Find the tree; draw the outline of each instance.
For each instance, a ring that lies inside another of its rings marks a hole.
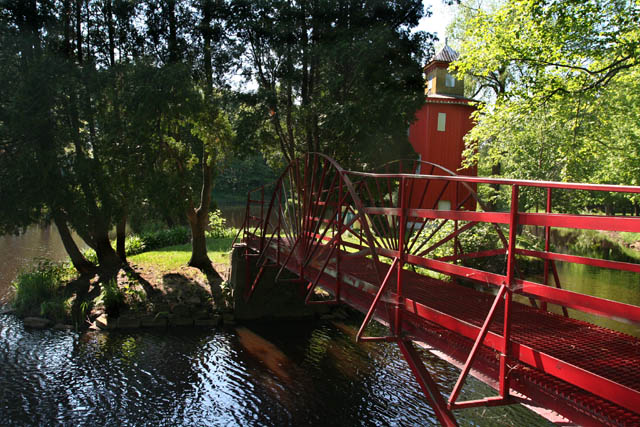
[[[415,0],[389,2],[380,0],[328,2],[304,1],[250,1],[238,0],[233,2],[233,30],[245,48],[243,65],[246,77],[257,83],[254,107],[261,113],[273,136],[266,142],[277,144],[277,149],[272,148],[286,163],[303,151],[320,151],[334,157],[347,167],[377,162],[395,148],[407,148],[406,129],[423,100],[422,60],[431,50],[431,34],[411,31],[423,15],[422,2]]]
[[[627,184],[636,180],[630,176],[612,171],[637,170],[635,159],[639,142],[633,123],[638,114],[637,103],[631,101],[640,91],[632,76],[636,76],[640,57],[640,31],[636,23],[640,17],[638,2],[618,1],[578,1],[566,0],[561,2],[539,1],[514,1],[502,3],[488,9],[461,6],[468,19],[459,32],[461,57],[453,66],[459,73],[466,73],[481,81],[498,81],[492,77],[500,74],[507,77],[491,99],[477,111],[477,124],[467,137],[470,160],[478,162],[481,171],[499,163],[502,175],[519,178],[601,182]],[[609,210],[613,201],[593,198],[579,203],[583,205],[600,205]],[[621,91],[632,96],[626,100]]]

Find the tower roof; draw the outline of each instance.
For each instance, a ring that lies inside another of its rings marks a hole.
[[[443,48],[435,55],[431,62],[437,62],[435,61],[444,62],[452,62],[458,59],[459,55],[456,51],[449,47],[447,43],[447,39],[445,37],[445,44]]]

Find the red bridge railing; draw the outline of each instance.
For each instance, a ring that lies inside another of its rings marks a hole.
[[[552,248],[552,230],[560,228],[640,233],[640,217],[563,212],[553,206],[554,198],[564,200],[588,200],[603,194],[639,194],[640,187],[515,180],[459,176],[437,165],[416,161],[397,162],[386,166],[378,173],[347,171],[322,154],[311,154],[292,162],[274,185],[249,193],[243,238],[259,255],[260,269],[250,289],[254,290],[269,259],[282,270],[288,269],[309,283],[307,301],[313,302],[313,290],[328,273],[335,279],[333,303],[341,302],[341,286],[360,287],[373,296],[357,338],[398,342],[423,389],[431,394],[433,386],[417,366],[416,354],[403,337],[405,317],[414,313],[474,341],[455,387],[446,403],[437,398],[429,399],[442,423],[454,422],[450,410],[472,406],[510,403],[510,360],[524,363],[636,413],[640,405],[640,373],[631,386],[588,370],[571,360],[562,359],[512,338],[514,296],[524,297],[538,310],[546,312],[551,304],[559,306],[565,318],[571,309],[634,324],[640,324],[640,307],[621,301],[615,301],[562,288],[556,263],[561,262],[636,273],[640,273],[640,264],[567,253]],[[481,325],[442,313],[415,299],[415,286],[409,283],[417,277],[413,271],[454,282],[494,287],[495,297]],[[475,401],[457,402],[461,387],[482,347],[494,348],[499,358],[499,396]],[[478,192],[495,192],[497,187],[506,197],[508,212],[491,209],[479,199]],[[366,324],[374,317],[385,318],[391,333],[385,337],[364,337]],[[345,269],[344,264],[354,265],[355,259],[371,273],[366,277]],[[523,199],[545,207],[543,212],[522,211],[520,206]],[[527,236],[527,245],[521,245],[524,227],[534,229]],[[525,275],[521,264],[526,260],[528,271],[533,266],[538,270]],[[383,309],[394,313],[386,317],[375,315]],[[491,325],[497,322],[502,324],[500,332]],[[539,273],[540,281],[533,280],[534,273]]]

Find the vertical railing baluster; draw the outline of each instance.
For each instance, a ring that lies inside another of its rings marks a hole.
[[[500,378],[500,395],[505,399],[509,394],[509,372],[507,366],[507,359],[510,355],[511,311],[512,294],[514,281],[515,259],[515,251],[517,230],[518,218],[518,185],[513,185],[512,189],[509,228],[508,257],[507,261],[506,284],[508,288],[505,296],[503,330],[503,340],[502,353],[500,356],[500,368],[499,372]]]
[[[277,248],[276,261],[276,265],[280,265],[280,247],[281,241],[282,207],[281,208],[282,200],[282,194],[280,188],[276,189],[278,198],[278,215],[277,238]],[[275,198],[275,193],[274,196]]]
[[[401,308],[404,301],[403,299],[402,286],[402,280],[403,274],[402,274],[404,259],[404,245],[406,226],[406,195],[405,186],[406,182],[404,176],[400,181],[399,195],[400,207],[400,225],[399,230],[398,253],[397,287],[397,297],[395,317],[395,336],[400,338],[401,332]]]
[[[337,271],[336,276],[336,301],[340,301],[340,294],[341,274],[340,265],[342,238],[343,219],[342,212],[342,203],[341,201],[338,211],[338,237],[336,242],[337,248],[336,267]],[[338,200],[342,201],[343,197],[343,178],[342,173],[338,171],[339,175],[339,195]]]
[[[552,188],[548,186],[546,194],[546,207],[545,212],[547,215],[551,213],[552,205]],[[547,254],[550,249],[550,227],[545,225],[545,242],[544,250]],[[544,285],[547,286],[549,285],[549,260],[545,258],[544,263]],[[542,300],[541,305],[541,309],[547,312],[547,302]]]

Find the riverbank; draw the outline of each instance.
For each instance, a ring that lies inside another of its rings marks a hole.
[[[576,230],[556,229],[552,236],[552,242],[557,246],[568,252],[573,254],[626,262],[640,263],[640,233],[620,232],[611,231],[581,230],[578,233]]]
[[[226,306],[215,307],[211,286],[207,277],[200,269],[186,266],[191,254],[191,245],[186,243],[176,245],[166,246],[129,256],[127,261],[118,272],[105,279],[99,275],[89,278],[79,278],[68,264],[39,259],[21,272],[13,283],[11,311],[23,318],[26,326],[38,328],[54,326],[60,329],[83,329],[87,327],[103,329],[179,326],[217,326],[224,318],[229,324],[232,320]],[[229,255],[233,238],[229,237],[230,232],[218,237],[208,237],[207,248],[214,267],[223,279],[224,295],[229,296],[230,291],[226,289],[229,272]],[[78,282],[85,282],[86,291],[78,292]]]

